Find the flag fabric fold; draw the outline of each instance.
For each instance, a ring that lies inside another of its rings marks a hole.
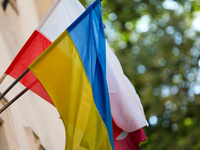
[[[66,132],[66,149],[75,149],[79,148],[92,149],[114,149],[110,104],[106,79],[106,57],[105,40],[101,15],[101,9],[100,0],[94,2],[85,12],[52,43],[50,47],[35,60],[29,67],[43,85],[53,101],[62,118]],[[83,38],[89,41],[86,42],[81,40]]]
[[[132,132],[137,130],[141,128],[141,127],[148,126],[143,109],[140,99],[131,83],[130,82],[124,74],[120,64],[117,58],[114,54],[110,49],[110,48],[107,43],[106,52],[107,58],[106,69],[107,73],[106,74],[109,92],[111,106],[112,116],[117,126],[124,130],[128,132]]]
[[[140,150],[139,145],[142,142],[146,140],[147,140],[144,132],[142,128],[138,130],[132,132],[128,132],[123,130],[116,125],[115,121],[111,122],[113,123],[113,131],[114,137],[115,141],[114,139],[114,144],[115,150]]]
[[[116,128],[113,128],[113,133],[117,135],[117,136],[114,136],[114,141],[124,130],[130,134],[137,132],[138,133],[143,131],[141,128],[148,125],[145,118],[142,105],[138,96],[134,88],[131,83],[124,74],[120,64],[114,53],[111,50],[106,42],[106,72],[106,77],[107,81],[110,100],[111,109],[112,117],[117,127],[121,130],[115,131]],[[27,68],[48,46],[85,10],[83,6],[76,0],[57,0],[44,18],[15,58],[11,64],[8,68],[5,73],[11,76],[16,79],[20,75],[24,72]],[[29,72],[20,82],[25,86],[41,97],[46,100],[53,105],[54,104],[51,98],[45,89],[32,72]],[[91,83],[95,75],[93,69],[87,76]],[[90,64],[86,63],[84,67],[90,69]],[[80,55],[80,56],[84,56],[84,53]],[[115,143],[115,150],[116,148],[116,142]],[[89,59],[92,60],[93,58]],[[116,141],[119,142],[123,141]]]
[[[86,11],[67,28],[67,30],[74,43],[75,44],[80,56],[86,72],[88,78],[91,84],[93,92],[94,100],[97,108],[107,128],[108,128],[109,136],[110,141],[113,141],[112,120],[111,116],[109,115],[110,111],[110,105],[109,96],[106,78],[106,50],[105,43],[104,28],[102,19],[101,14],[100,0],[98,0],[92,4]]]

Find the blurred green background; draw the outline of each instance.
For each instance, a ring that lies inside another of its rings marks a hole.
[[[141,150],[200,150],[200,96],[199,98],[200,90],[200,19],[200,0],[113,0],[102,0],[102,11],[104,24],[106,25],[105,32],[107,40],[120,61],[126,76],[130,79],[141,99],[144,109],[147,118],[150,126],[144,128],[148,140],[144,142],[140,145]],[[86,7],[94,1],[92,0],[80,0],[82,4]]]

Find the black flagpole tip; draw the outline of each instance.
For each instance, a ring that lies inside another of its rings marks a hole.
[[[4,0],[2,3],[3,9],[5,10],[9,1],[10,0]]]

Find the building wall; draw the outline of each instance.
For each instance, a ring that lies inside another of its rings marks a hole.
[[[54,150],[63,150],[65,146],[65,132],[64,127],[58,113],[56,109],[38,96],[30,91],[28,91],[23,95],[7,109],[0,116],[0,150],[35,150],[39,149]],[[0,76],[3,74],[16,55],[37,26],[52,4],[53,4],[53,0],[10,0],[5,11],[0,4]],[[5,97],[0,103],[0,109],[4,105],[25,88],[19,83],[5,96]],[[7,76],[0,86],[0,93],[1,93],[15,80],[9,76]],[[0,0],[1,5],[4,0]],[[14,2],[14,5],[11,3]]]

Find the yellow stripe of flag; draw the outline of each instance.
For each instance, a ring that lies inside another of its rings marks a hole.
[[[59,112],[65,127],[66,135],[66,150],[90,149],[93,150],[105,150],[112,149],[109,141],[106,127],[95,105],[92,92],[92,88],[86,74],[85,70],[78,52],[66,29],[53,44],[28,67],[35,75],[43,85],[53,101],[56,107]]]

